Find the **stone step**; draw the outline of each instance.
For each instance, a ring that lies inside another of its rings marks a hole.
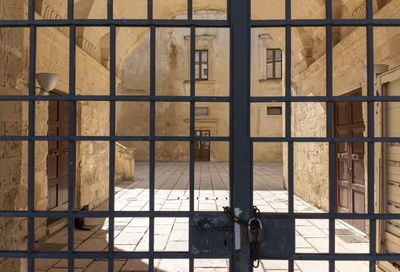
[[[64,219],[56,220],[58,221],[53,222],[47,226],[47,234],[50,235],[54,234],[55,233],[61,229],[65,226],[67,225],[68,221],[65,217]]]

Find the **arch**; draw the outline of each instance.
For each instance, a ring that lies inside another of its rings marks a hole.
[[[149,32],[149,28],[120,28],[117,39],[118,40],[124,40],[124,45],[118,45],[117,59],[116,61],[117,65],[116,70],[118,77],[120,74],[124,63],[127,57],[132,54]],[[161,19],[167,19],[172,18],[178,15],[187,13],[186,1],[166,0],[161,1],[157,1],[156,9],[154,13],[154,18]],[[277,1],[270,2],[276,7],[266,4],[265,0],[253,0],[252,4],[257,6],[257,9],[253,9],[252,19],[262,19],[265,14],[272,13],[272,16],[278,16],[279,10],[279,5],[283,2]],[[211,9],[216,10],[226,11],[226,0],[202,0],[202,1],[193,1],[193,10]],[[284,50],[285,46],[285,38],[282,34],[282,30],[278,28],[269,28],[268,32],[276,43]],[[310,39],[300,39],[300,35],[294,35],[294,39],[292,39],[292,49],[303,51],[305,42],[309,45]],[[312,35],[324,35],[323,28],[321,31],[313,32],[311,30]],[[296,1],[294,8],[301,9],[301,1]],[[323,6],[323,1],[317,1],[316,3]],[[298,32],[300,28],[294,28],[294,31]],[[304,56],[297,60],[299,61],[304,60]],[[313,46],[315,38],[312,36],[312,42]],[[310,59],[316,59],[315,55]],[[316,0],[308,0],[314,2]],[[323,54],[319,51],[319,55]]]

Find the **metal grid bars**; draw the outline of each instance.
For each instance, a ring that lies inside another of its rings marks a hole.
[[[149,271],[155,271],[154,258],[189,259],[189,271],[194,271],[194,258],[211,258],[197,254],[191,249],[196,241],[189,231],[189,252],[155,252],[154,247],[154,223],[156,217],[185,217],[192,221],[194,214],[194,154],[196,141],[230,141],[230,195],[231,207],[240,209],[243,219],[251,216],[253,199],[252,170],[252,151],[254,142],[283,142],[288,144],[288,212],[280,215],[269,213],[263,215],[272,218],[286,216],[290,221],[291,231],[288,247],[293,249],[289,258],[289,271],[294,271],[294,261],[299,260],[329,260],[329,271],[334,272],[336,260],[369,260],[371,272],[376,271],[376,260],[400,260],[400,254],[376,253],[376,220],[400,219],[400,214],[375,214],[374,209],[374,145],[378,142],[400,142],[400,137],[374,137],[374,102],[400,101],[400,96],[374,96],[373,45],[373,31],[375,26],[400,26],[400,19],[372,19],[372,0],[366,0],[366,19],[332,19],[332,0],[325,0],[326,19],[291,19],[291,0],[285,0],[285,20],[250,20],[251,0],[227,0],[227,20],[193,20],[193,0],[188,0],[187,9],[188,18],[184,20],[162,20],[153,18],[154,0],[148,0],[148,19],[113,19],[113,0],[107,0],[107,19],[74,19],[74,0],[68,0],[68,18],[64,20],[35,20],[35,0],[29,0],[28,20],[0,20],[0,27],[30,27],[29,76],[29,94],[25,96],[10,95],[0,96],[0,101],[29,101],[29,119],[28,136],[0,136],[0,141],[28,141],[28,211],[0,211],[0,217],[19,217],[28,219],[28,247],[26,251],[0,250],[0,258],[28,258],[28,271],[35,271],[34,262],[35,258],[68,258],[69,272],[73,272],[75,259],[108,259],[108,271],[114,271],[114,259],[136,259],[145,258],[149,260]],[[294,146],[295,142],[325,142],[329,144],[329,213],[294,213]],[[281,97],[250,97],[250,31],[252,27],[285,27],[285,95]],[[367,95],[357,97],[333,96],[332,31],[333,26],[352,26],[365,27],[367,35],[367,60],[368,72]],[[190,200],[189,211],[155,211],[155,145],[157,141],[183,141],[190,142],[189,186],[190,190]],[[148,141],[150,153],[149,170],[149,211],[114,211],[115,167],[115,141]],[[292,44],[292,28],[299,26],[318,26],[326,28],[326,96],[292,96],[291,90]],[[195,63],[196,31],[197,27],[230,28],[230,93],[229,97],[196,96],[195,83]],[[75,95],[76,31],[77,26],[101,26],[110,28],[110,95]],[[105,141],[109,143],[109,200],[108,211],[74,211],[75,189],[76,141]],[[35,145],[37,141],[69,141],[68,186],[68,211],[34,211],[35,164]],[[367,142],[368,152],[368,212],[364,214],[337,214],[335,204],[335,145],[339,142]],[[150,31],[150,96],[120,96],[116,94],[116,27],[148,27]],[[156,96],[156,30],[164,27],[190,28],[190,96]],[[35,96],[36,52],[36,41],[37,27],[65,26],[69,28],[69,94],[61,97]],[[333,103],[339,101],[362,101],[368,104],[368,136],[361,138],[338,138],[333,135]],[[149,217],[149,252],[114,252],[114,221],[115,217]],[[250,102],[281,102],[285,104],[285,137],[250,137]],[[291,137],[292,107],[293,102],[326,102],[327,116],[326,121],[327,137]],[[370,254],[335,254],[335,223],[336,219],[357,219],[370,220]],[[195,134],[195,102],[230,102],[230,135],[226,137],[200,137]],[[69,102],[69,136],[35,136],[35,101],[65,100]],[[155,130],[156,102],[190,102],[190,137],[156,136]],[[109,239],[107,252],[74,252],[74,218],[100,217],[109,219]],[[295,219],[329,219],[329,254],[299,254],[295,252]],[[116,136],[116,101],[135,101],[150,102],[150,136]],[[109,136],[76,136],[76,101],[109,101],[110,114]],[[35,238],[34,219],[47,217],[68,218],[68,250],[64,252],[39,252],[34,250]],[[240,234],[242,242],[240,252],[233,249],[230,257],[230,272],[251,271],[250,250],[247,242],[247,230],[242,228]],[[216,255],[212,258],[228,258]]]
[[[291,220],[291,227],[293,231],[291,238],[293,243],[291,247],[292,253],[289,259],[289,271],[294,271],[294,260],[324,260],[329,261],[329,272],[335,271],[335,261],[344,260],[366,260],[370,263],[369,271],[376,272],[376,262],[383,260],[399,260],[400,254],[376,253],[376,246],[377,233],[376,226],[376,221],[382,219],[391,219],[398,218],[399,214],[375,214],[374,209],[374,144],[378,142],[398,142],[398,138],[374,137],[374,102],[393,101],[400,101],[400,96],[374,96],[374,67],[373,30],[375,26],[400,26],[400,21],[396,19],[373,19],[373,13],[372,0],[366,0],[367,15],[365,19],[332,19],[332,0],[325,0],[326,19],[316,20],[291,20],[291,0],[286,0],[285,21],[273,20],[251,20],[251,27],[285,27],[286,48],[285,46],[286,59],[285,84],[286,92],[284,97],[251,97],[249,102],[284,102],[286,107],[285,124],[285,137],[262,137],[252,138],[252,142],[288,142],[288,176],[289,212],[288,216]],[[294,213],[293,191],[294,187],[293,171],[294,167],[293,160],[293,145],[297,142],[327,142],[329,146],[329,212],[325,214],[309,213]],[[291,43],[292,27],[323,26],[326,31],[326,96],[319,96],[305,97],[299,96],[293,97],[291,91]],[[332,53],[333,49],[332,30],[333,26],[358,26],[366,28],[367,60],[367,72],[368,76],[366,96],[334,96],[332,87],[333,77]],[[335,144],[340,142],[367,143],[368,157],[367,163],[368,167],[368,210],[366,214],[336,214],[335,153]],[[355,101],[367,102],[368,119],[367,117],[368,126],[367,137],[342,138],[334,137],[333,132],[333,103],[342,101],[350,102]],[[308,137],[292,137],[291,129],[292,117],[291,102],[326,102],[326,118],[327,136],[314,138]],[[369,221],[370,227],[370,236],[369,254],[335,254],[335,219],[365,219]],[[304,253],[300,254],[295,253],[294,240],[295,219],[329,219],[329,253],[325,254]],[[275,214],[267,214],[272,218],[278,216]]]

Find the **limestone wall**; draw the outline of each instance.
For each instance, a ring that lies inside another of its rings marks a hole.
[[[10,29],[0,28],[0,58],[2,62],[0,69],[0,89],[1,95],[19,95],[28,93],[29,37],[29,29],[15,28]],[[0,181],[1,185],[0,196],[0,210],[27,210],[27,142],[15,142],[9,141],[0,143],[0,169]],[[77,146],[77,157],[81,156],[80,152],[86,152],[83,159],[77,159],[77,172],[76,178],[77,192],[82,192],[82,188],[90,188],[82,194],[77,193],[76,205],[79,210],[81,203],[90,204],[91,208],[99,204],[108,198],[108,152],[108,144],[99,144],[88,154],[78,141]],[[69,41],[65,31],[55,28],[37,28],[37,59],[36,66],[37,72],[51,72],[56,73],[62,77],[56,89],[68,94]],[[92,94],[108,92],[109,71],[77,47],[77,92]],[[106,135],[108,131],[108,104],[100,102],[86,105],[78,109],[77,116],[77,132],[79,136],[85,133],[92,135]],[[0,102],[0,135],[27,135],[28,119],[28,102]],[[47,161],[48,143],[37,141],[35,145],[35,210],[47,210]],[[26,244],[26,221],[7,218],[0,220],[2,238],[1,245],[10,249],[22,249]],[[35,102],[35,135],[47,135],[48,101]],[[41,239],[46,233],[47,219],[35,219],[35,239]],[[0,271],[19,271],[15,267],[25,265],[18,260],[0,261]],[[82,117],[82,112],[93,118]],[[86,176],[91,172],[93,176]],[[92,166],[96,165],[98,169]]]
[[[135,156],[135,152],[134,149],[130,149],[124,146],[119,143],[116,143],[115,150],[115,180],[118,181],[133,181],[134,179]]]
[[[20,141],[2,141],[0,144],[0,210],[27,210],[27,143]],[[27,94],[27,89],[23,78],[26,74],[27,54],[24,41],[27,33],[23,28],[16,28],[10,29],[0,28],[0,59],[2,63],[0,67],[0,95],[20,95]],[[26,110],[27,102],[15,102],[5,101],[0,103],[0,135],[5,136],[18,136],[27,134],[27,121],[24,117]],[[27,220],[16,218],[0,218],[0,248],[3,250],[26,250],[27,236]],[[5,2],[0,3],[0,19],[5,18],[20,18],[24,16],[24,8],[18,3]],[[24,271],[27,262],[20,259],[0,259],[0,271]],[[8,14],[3,14],[4,5],[9,5],[6,7],[15,9],[15,17]]]
[[[165,28],[156,30],[156,95],[190,96],[190,30],[183,28]],[[196,33],[196,50],[208,50],[209,56],[209,65],[208,80],[195,82],[196,96],[229,96],[229,71],[230,65],[229,30],[220,28],[197,28]],[[149,95],[150,81],[150,51],[149,33],[126,60],[122,66],[121,73],[121,82],[116,92],[123,95]],[[252,80],[251,91],[253,96],[268,95],[282,95],[282,80],[266,80],[266,48],[278,48],[264,29],[256,29],[252,35]],[[190,136],[190,104],[179,102],[156,102],[155,131],[156,136]],[[145,102],[137,103],[117,102],[117,135],[124,136],[149,136],[149,103]],[[209,114],[205,116],[196,116],[195,130],[209,130],[212,136],[229,136],[229,103],[210,103],[195,103],[195,107],[209,107]],[[252,118],[251,135],[255,137],[265,136],[278,137],[282,135],[282,115],[269,117],[266,113],[266,106],[281,106],[280,103],[267,104],[263,103],[255,103],[252,107],[251,120]],[[173,147],[166,145],[166,150],[161,150],[164,145],[160,145],[160,149],[156,153],[156,158],[161,161],[184,161],[188,159],[189,147],[186,143],[177,144]],[[282,161],[282,144],[274,144],[273,150],[265,148],[258,150],[255,155],[255,161]],[[211,161],[229,161],[229,143],[211,142]],[[219,19],[224,18],[226,12],[214,10],[197,10],[195,15],[203,19]],[[136,148],[136,160],[145,161],[149,159],[148,147],[138,143],[123,143],[128,146]],[[187,14],[182,14],[174,18],[184,18]]]
[[[306,144],[302,143],[300,148],[295,148],[294,178],[295,182],[295,194],[326,211],[328,210],[328,170],[327,166],[328,156],[328,144]],[[366,32],[364,27],[354,28],[351,33],[333,48],[333,89],[334,95],[341,95],[362,87],[362,94],[366,95],[366,81],[361,72],[362,67],[366,65]],[[293,117],[292,130],[293,136],[314,137],[324,137],[326,133],[326,105],[322,103],[294,103],[293,108]],[[374,27],[374,63],[379,64],[389,64],[389,70],[400,65],[400,49],[396,45],[400,39],[400,30],[395,28]],[[293,94],[305,96],[325,95],[325,55],[317,60],[305,71],[299,74],[293,75],[292,86]],[[374,15],[383,18],[394,18],[400,11],[400,1],[392,1]],[[287,185],[287,150],[284,149],[284,180]],[[365,182],[367,186],[367,148],[365,144]],[[364,121],[367,128],[367,112],[366,103],[363,103],[363,113]],[[379,117],[376,112],[376,120],[379,121]],[[367,130],[366,128],[363,135],[366,136]]]

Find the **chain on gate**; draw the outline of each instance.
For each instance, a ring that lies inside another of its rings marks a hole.
[[[248,228],[248,237],[250,245],[250,255],[253,262],[253,267],[255,268],[259,267],[260,260],[259,257],[259,243],[265,239],[265,234],[260,217],[260,210],[255,206],[253,206],[253,216],[247,221],[241,219],[237,216],[235,216],[233,210],[229,207],[223,207],[225,213],[231,218],[233,222],[244,226]]]

